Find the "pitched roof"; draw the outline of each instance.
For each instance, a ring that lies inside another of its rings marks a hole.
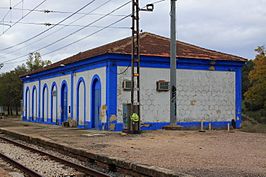
[[[50,65],[40,69],[38,69],[27,74],[29,75],[43,71],[52,69],[58,67],[62,64],[66,65],[72,63],[83,60],[93,57],[105,54],[131,54],[131,36],[126,38],[122,39],[102,46],[82,52]],[[246,61],[246,59],[238,56],[223,53],[212,50],[207,49],[190,44],[181,41],[177,41],[177,57],[184,58],[202,59],[211,60],[237,61]],[[140,51],[141,55],[146,56],[151,56],[170,57],[170,39],[165,37],[150,33],[146,32],[142,32],[140,36],[140,42],[141,46]]]

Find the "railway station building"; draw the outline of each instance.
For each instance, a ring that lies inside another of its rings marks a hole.
[[[131,36],[75,55],[20,77],[23,82],[23,121],[59,125],[70,119],[77,120],[78,128],[121,131],[125,123],[126,105],[130,103],[131,57]],[[211,124],[213,128],[224,128],[233,118],[236,122],[237,128],[241,127],[241,103],[242,99],[241,86],[241,69],[246,60],[244,58],[207,49],[183,42],[177,40],[177,124],[186,127],[199,127],[202,120],[205,126]],[[170,96],[169,86],[170,74],[170,39],[154,34],[145,32],[140,34],[141,52],[140,91],[141,108],[140,113],[142,130],[155,130],[169,124]]]

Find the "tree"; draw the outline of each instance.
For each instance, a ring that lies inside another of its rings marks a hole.
[[[244,95],[245,99],[245,104],[248,110],[250,111],[257,112],[259,117],[258,116],[258,121],[266,123],[266,52],[264,48],[265,47],[259,47],[255,50],[257,53],[256,57],[254,60],[254,67],[250,72],[248,77],[250,81],[250,86],[248,90],[246,91]]]
[[[254,67],[254,63],[253,60],[248,60],[245,64],[242,69],[242,92],[244,97],[244,93],[247,92],[248,89],[251,85],[251,83],[249,79],[249,75],[250,71],[252,71]]]
[[[22,67],[26,67],[27,70],[27,71],[31,72],[29,71],[33,71],[37,69],[42,68],[46,66],[51,64],[51,61],[47,60],[42,60],[40,53],[36,52],[34,53],[30,53],[29,56],[28,60],[26,62],[26,66],[25,65],[23,66],[22,64]]]
[[[42,60],[40,54],[36,52],[37,53],[31,53],[28,58],[26,64],[23,64],[18,66],[13,70],[9,72],[4,73],[0,75],[0,105],[5,106],[8,108],[8,115],[12,115],[12,108],[16,108],[16,115],[18,115],[18,109],[20,106],[22,98],[22,95],[23,85],[19,77],[21,75],[27,74],[26,73],[37,69],[42,68],[52,63],[48,60]]]

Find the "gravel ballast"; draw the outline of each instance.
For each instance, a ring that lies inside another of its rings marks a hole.
[[[32,153],[31,151],[21,148],[9,143],[3,142],[5,141],[0,141],[0,152],[4,154],[12,159],[17,161],[27,167],[35,171],[44,176],[50,177],[67,176],[72,176],[78,172],[76,170],[71,168],[52,160],[45,156],[42,156],[36,153]]]

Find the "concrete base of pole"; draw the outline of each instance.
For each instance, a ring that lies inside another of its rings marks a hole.
[[[172,124],[165,126],[161,129],[168,130],[184,130],[182,126],[178,125],[170,125]]]

